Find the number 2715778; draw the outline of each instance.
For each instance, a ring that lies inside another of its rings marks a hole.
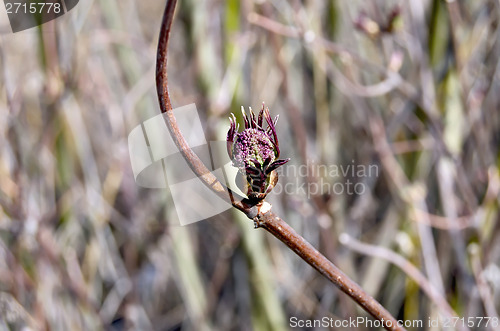
[[[7,2],[5,5],[8,14],[16,14],[21,13],[26,14],[30,13],[31,14],[40,14],[47,13],[45,14],[53,13],[57,14],[61,13],[62,8],[61,7],[61,3],[54,2],[54,3],[37,2],[27,3],[16,2],[12,3]]]
[[[449,328],[458,326],[477,327],[490,327],[497,328],[500,324],[498,317],[467,317],[469,318],[461,317],[463,318],[456,317],[451,318],[446,318],[442,320],[442,326],[445,328]]]

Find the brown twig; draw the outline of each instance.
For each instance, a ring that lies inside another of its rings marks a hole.
[[[374,317],[380,320],[387,330],[405,330],[385,308],[367,293],[356,283],[347,276],[330,261],[302,237],[298,234],[285,222],[271,211],[271,206],[265,202],[253,206],[249,200],[238,196],[222,184],[207,168],[189,146],[178,126],[173,111],[168,91],[167,76],[167,47],[176,1],[177,0],[169,0],[166,5],[160,33],[157,60],[156,79],[158,96],[162,113],[165,113],[164,118],[167,126],[176,145],[194,173],[201,179],[203,183],[219,196],[225,199],[230,196],[233,206],[245,213],[249,218],[253,219],[256,228],[260,227],[265,229],[281,241],[349,296]]]
[[[271,211],[263,214],[259,214],[255,219],[255,226],[263,228],[269,232],[285,244],[304,260],[349,296],[371,315],[381,321],[384,321],[384,327],[388,330],[405,330],[402,326],[398,326],[398,324],[394,317],[377,301],[363,290],[357,283],[352,280],[301,236],[297,232],[278,216]]]
[[[221,183],[203,163],[196,154],[192,151],[180,130],[172,110],[173,110],[168,91],[167,62],[167,49],[171,25],[177,0],[167,2],[162,22],[159,39],[157,54],[156,77],[157,92],[161,110],[164,115],[165,122],[177,147],[194,173],[201,179],[203,183],[224,200],[229,196],[233,205],[248,216],[254,217],[256,213],[254,206],[250,205],[246,199],[238,195],[230,190]]]
[[[451,318],[458,317],[458,315],[449,304],[440,292],[436,288],[418,268],[402,256],[387,248],[363,243],[344,233],[340,237],[340,242],[351,249],[362,254],[383,259],[395,265],[408,275],[407,276],[414,280],[422,290],[437,306],[445,316]],[[458,325],[459,330],[469,330],[467,327]]]

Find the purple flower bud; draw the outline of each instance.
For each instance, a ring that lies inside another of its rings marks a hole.
[[[287,163],[290,159],[278,160],[280,152],[275,125],[278,119],[278,115],[273,121],[270,115],[269,109],[263,105],[257,117],[250,107],[250,113],[248,116],[242,106],[242,111],[245,127],[242,132],[238,132],[239,127],[236,123],[236,119],[233,113],[230,119],[230,127],[227,136],[227,149],[234,166],[238,168],[241,175],[245,177],[247,183],[246,192],[249,198],[259,201],[264,199],[266,195],[270,192],[277,182],[278,177],[275,171],[278,167]],[[268,127],[264,129],[264,117]]]
[[[274,144],[265,132],[257,129],[250,128],[245,130],[238,134],[235,142],[233,145],[233,164],[240,169],[250,167],[260,168],[266,159],[270,158],[272,163],[276,157]]]

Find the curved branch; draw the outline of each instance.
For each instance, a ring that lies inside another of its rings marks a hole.
[[[341,290],[349,296],[370,314],[381,321],[387,330],[405,330],[384,307],[368,294],[357,284],[346,275],[302,237],[298,234],[284,221],[271,211],[271,207],[266,201],[254,206],[246,199],[239,197],[242,201],[236,201],[232,198],[237,196],[221,183],[207,168],[199,158],[191,149],[182,134],[179,128],[173,112],[168,90],[167,75],[167,48],[176,0],[169,0],[166,5],[161,28],[158,47],[156,76],[157,90],[160,106],[167,126],[176,145],[194,173],[215,193],[225,199],[229,195],[234,206],[245,213],[248,217],[253,219],[256,228],[262,227],[284,243],[305,261],[326,277]]]
[[[170,31],[177,0],[169,0],[166,5],[163,17],[160,33],[157,52],[156,77],[157,92],[161,111],[164,115],[165,122],[177,147],[185,159],[192,170],[206,186],[224,200],[230,197],[233,206],[245,213],[248,217],[253,218],[257,213],[255,206],[251,205],[248,200],[234,193],[220,182],[192,150],[182,134],[175,118],[168,90],[167,59],[167,53]]]

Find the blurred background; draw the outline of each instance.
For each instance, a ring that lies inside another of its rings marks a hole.
[[[282,156],[293,160],[281,170],[280,187],[267,198],[277,213],[402,321],[423,321],[423,325],[409,324],[408,330],[446,330],[446,317],[465,317],[455,329],[498,330],[500,301],[499,147],[500,143],[499,2],[494,0],[342,1],[227,0],[179,0],[169,46],[169,85],[174,108],[196,102],[208,140],[224,140],[229,124],[228,115],[243,106],[258,109],[264,100],[274,116],[279,114],[278,132]],[[0,48],[0,330],[289,330],[292,320],[330,319],[334,322],[367,315],[346,296],[264,230],[253,230],[253,223],[235,209],[189,226],[180,226],[169,190],[140,188],[134,181],[126,138],[133,128],[159,113],[154,77],[157,38],[165,1],[83,0],[71,12],[42,26],[13,34],[2,12]],[[349,329],[340,327],[304,327],[300,330]],[[358,184],[356,192],[347,192],[348,185]],[[358,330],[378,329],[360,323]]]

